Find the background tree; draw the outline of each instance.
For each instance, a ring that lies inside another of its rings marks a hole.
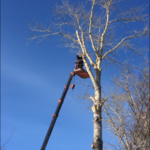
[[[105,101],[106,100],[102,100],[101,89],[101,80],[102,66],[102,62],[107,62],[108,60],[118,62],[118,60],[114,57],[120,52],[122,53],[124,49],[130,50],[135,53],[140,55],[142,53],[142,49],[135,47],[135,43],[134,39],[141,40],[141,37],[146,37],[149,33],[148,26],[144,23],[147,23],[148,19],[148,15],[145,14],[146,7],[144,6],[133,7],[132,4],[124,6],[124,1],[116,0],[90,0],[88,1],[83,1],[77,5],[69,4],[69,1],[62,1],[62,5],[56,5],[55,13],[56,15],[56,21],[53,21],[47,28],[37,23],[29,25],[29,27],[34,35],[27,40],[36,40],[38,43],[47,38],[51,35],[60,35],[62,38],[65,47],[69,47],[77,53],[80,53],[82,57],[87,71],[90,77],[94,90],[94,95],[89,97],[92,99],[93,103],[92,109],[94,117],[93,121],[94,125],[94,134],[92,146],[93,150],[103,150],[102,129],[102,107]],[[136,22],[140,22],[140,26],[136,27]],[[127,28],[127,24],[132,26]]]
[[[143,67],[127,66],[123,68],[121,75],[121,76],[113,78],[113,83],[115,84],[109,98],[109,101],[106,102],[104,106],[104,110],[106,114],[107,117],[105,119],[107,127],[110,129],[114,136],[116,136],[120,142],[120,149],[133,150],[148,150],[150,147],[150,127],[149,129],[150,123],[150,105],[149,84],[149,66],[148,64],[146,65],[141,66]]]

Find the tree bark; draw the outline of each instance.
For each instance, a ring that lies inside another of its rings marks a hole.
[[[95,102],[92,108],[93,113],[94,117],[93,119],[94,129],[94,134],[92,146],[93,150],[102,150],[103,148],[102,133],[102,113],[101,109],[102,111],[101,100],[101,81],[100,83],[101,75],[101,71],[100,71],[97,69],[95,69],[96,75],[96,80],[95,95]]]

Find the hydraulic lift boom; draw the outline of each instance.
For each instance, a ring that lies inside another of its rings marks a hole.
[[[71,71],[70,76],[67,83],[64,88],[64,90],[61,97],[58,102],[58,105],[56,109],[55,114],[51,115],[53,116],[53,118],[50,125],[44,140],[42,146],[40,150],[45,150],[46,147],[51,134],[56,121],[60,110],[62,105],[67,92],[73,76],[77,75],[76,74],[80,77],[86,79],[84,78],[89,78],[89,76],[87,72],[83,69],[81,68],[77,68],[79,69],[75,69],[72,73]]]
[[[59,99],[57,108],[56,109],[55,114],[51,115],[53,116],[53,118],[50,125],[45,138],[41,148],[40,150],[45,150],[47,144],[49,139],[54,126],[57,119],[57,117],[61,108],[62,105],[65,97],[68,90],[68,88],[71,82],[73,76],[75,75],[73,71],[70,75],[70,76],[67,83],[64,88],[64,90],[62,94],[61,99]]]

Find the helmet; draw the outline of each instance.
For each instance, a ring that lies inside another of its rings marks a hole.
[[[78,55],[76,55],[77,59],[82,59],[82,57]]]

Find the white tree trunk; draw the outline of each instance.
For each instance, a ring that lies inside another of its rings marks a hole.
[[[93,150],[101,150],[103,149],[102,134],[102,117],[101,112],[102,114],[101,107],[102,107],[101,104],[101,85],[100,81],[101,75],[101,70],[100,72],[97,68],[95,71],[96,71],[96,82],[97,86],[95,88],[95,98],[94,96],[95,102],[92,108],[93,113],[94,117],[93,120],[94,130],[94,134],[92,146]]]

